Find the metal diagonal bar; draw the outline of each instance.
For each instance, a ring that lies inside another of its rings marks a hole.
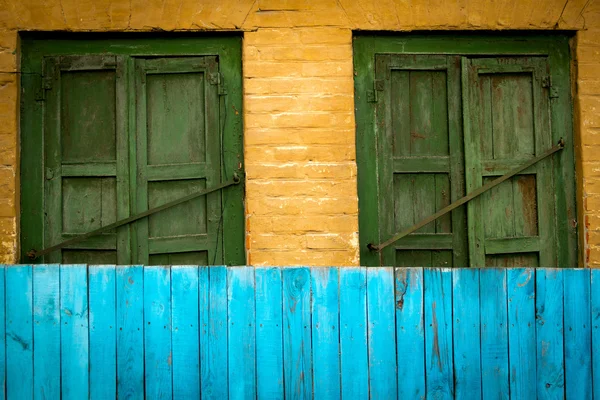
[[[202,196],[225,188],[234,185],[238,184],[242,181],[236,173],[233,178],[216,186],[205,190],[192,193],[186,196],[162,205],[148,210],[121,220],[67,240],[39,251],[34,249],[27,253],[28,257],[33,260],[37,258],[62,248],[79,242],[91,237],[114,229],[133,222],[159,212]]]
[[[564,142],[562,138],[556,145],[542,154],[513,169],[504,175],[482,186],[465,196],[449,205],[432,215],[422,220],[416,224],[398,233],[384,242],[377,245],[370,243],[367,246],[369,250],[380,252],[381,250],[402,238],[412,233],[442,216],[482,194],[538,162],[564,148]]]

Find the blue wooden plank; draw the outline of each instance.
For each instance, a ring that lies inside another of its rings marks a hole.
[[[425,324],[426,387],[428,397],[435,399],[451,399],[454,395],[453,375],[452,320],[452,274],[451,269],[441,268],[428,268],[424,270]]]
[[[257,398],[284,399],[283,370],[283,356],[282,285],[281,270],[277,268],[266,268],[260,267],[255,270],[256,290],[256,354],[260,357],[256,365],[257,381]]]
[[[592,393],[591,356],[592,352],[590,294],[590,269],[564,269],[564,333],[565,355],[565,371],[566,397],[576,399],[592,399]]]
[[[282,270],[283,286],[283,321],[284,329],[283,333],[285,388],[285,397],[290,399],[311,398],[312,394],[312,366],[311,353],[312,349],[311,338],[310,291],[311,291],[310,272],[309,268],[286,268]]]
[[[480,271],[480,294],[481,336],[481,366],[483,399],[509,399],[509,371],[508,348],[508,331],[506,270],[498,268],[485,268]]]
[[[213,267],[200,267],[200,318],[202,329],[200,337],[201,392],[202,398],[221,400],[228,397],[227,343],[227,269],[223,265]]]
[[[339,293],[338,268],[330,267],[311,268],[312,306],[312,338],[313,360],[313,384],[314,398],[323,399],[340,399],[340,359],[339,336]]]
[[[81,399],[89,397],[89,373],[88,296],[87,265],[63,265],[60,269],[60,298],[61,320],[61,367],[62,399]]]
[[[173,266],[171,270],[172,300],[172,351],[173,399],[200,399],[200,373],[199,350],[199,316],[198,267],[194,266]]]
[[[369,367],[369,387],[371,399],[390,399],[397,397],[396,353],[392,350],[396,348],[395,337],[395,307],[394,272],[392,268],[367,268],[367,300]]]
[[[424,398],[426,394],[425,387],[425,340],[424,333],[423,272],[423,268],[395,268],[395,287],[396,339],[398,378],[398,399],[405,399],[411,398],[416,399]]]
[[[116,331],[116,273],[114,265],[98,266],[89,265],[88,269],[89,291],[89,318],[90,328],[89,332],[90,358],[90,399],[108,399],[116,396]]]
[[[6,312],[5,305],[6,307],[5,274],[5,269],[8,267],[4,265],[0,265],[0,301],[4,301],[4,304],[0,304],[0,400],[4,400],[6,393],[6,317]]]
[[[33,339],[32,316],[32,266],[13,266],[6,267],[5,274],[6,308],[6,357],[7,361],[6,372],[6,394],[8,399],[33,399]]]
[[[229,399],[256,398],[256,372],[255,337],[255,324],[254,269],[250,267],[230,267],[228,271],[227,285],[228,289],[228,345]]]
[[[145,394],[147,398],[166,399],[172,398],[172,364],[171,341],[171,317],[170,268],[162,266],[146,266],[144,270],[143,284],[144,299],[144,354],[145,376]]]
[[[34,397],[42,399],[60,398],[60,368],[56,368],[60,363],[60,333],[61,329],[60,320],[60,271],[58,265],[38,265],[33,270],[33,290],[34,348]]]
[[[465,268],[452,270],[453,324],[454,362],[455,378],[455,397],[461,399],[480,399],[482,395],[480,319],[480,305],[479,300],[480,292],[479,269],[473,268]]]
[[[535,291],[535,270],[531,268],[507,269],[508,317],[510,389],[512,399],[533,399],[537,398],[536,389],[536,374]]]
[[[341,393],[343,399],[368,399],[369,395],[368,384],[369,384],[367,332],[366,295],[366,267],[341,268],[339,273],[340,287],[340,341],[341,363]]]
[[[536,314],[537,368],[537,394],[539,399],[557,399],[564,398],[564,373],[563,330],[563,269],[537,269],[536,276]]]
[[[117,295],[116,299],[117,305],[117,393],[119,398],[132,399],[142,399],[144,395],[144,384],[143,309],[143,267],[139,266],[117,267],[116,291]]]
[[[592,379],[594,383],[593,388],[593,399],[600,399],[600,384],[596,383],[600,381],[600,269],[591,269],[591,301],[592,347]]]

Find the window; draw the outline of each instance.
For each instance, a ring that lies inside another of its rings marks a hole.
[[[526,37],[522,38],[461,36],[450,38],[432,35],[399,38],[360,36],[355,39],[357,129],[361,263],[368,265],[443,267],[523,266],[540,267],[572,266],[577,264],[574,171],[570,100],[568,42],[564,37]],[[381,243],[498,177],[552,148],[561,138],[567,143],[565,149],[543,160],[460,207],[390,245],[379,254],[366,248],[368,243]]]
[[[32,247],[39,250],[193,193],[216,186],[242,172],[241,115],[226,110],[241,109],[240,40],[232,37],[218,40],[196,39],[86,40],[25,40],[23,82],[24,94],[22,128],[22,258]],[[107,233],[97,235],[46,255],[44,262],[106,264],[244,264],[243,189],[238,184],[183,203]],[[33,72],[40,72],[41,79],[36,80]]]

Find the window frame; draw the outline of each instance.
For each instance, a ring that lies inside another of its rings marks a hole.
[[[556,143],[562,136],[567,144],[555,163],[554,176],[556,188],[564,189],[564,196],[555,197],[558,219],[557,226],[558,266],[571,267],[581,263],[581,255],[578,249],[578,224],[576,172],[571,89],[571,37],[565,33],[516,32],[508,34],[439,33],[376,34],[356,34],[353,38],[356,123],[357,183],[358,187],[360,264],[367,266],[378,266],[381,261],[377,253],[366,248],[369,243],[380,243],[388,238],[379,236],[379,203],[377,148],[377,104],[371,100],[378,95],[375,85],[375,54],[401,54],[479,56],[501,57],[506,56],[547,56],[550,67],[552,90],[559,96],[551,100],[552,139]],[[565,214],[558,210],[566,210]]]
[[[146,34],[112,34],[80,33],[76,35],[59,33],[22,33],[20,37],[21,45],[20,153],[20,208],[19,251],[21,263],[31,263],[26,254],[32,249],[42,249],[44,245],[44,166],[40,160],[44,160],[43,125],[44,112],[43,67],[43,58],[51,56],[89,55],[112,55],[132,57],[218,56],[219,70],[223,78],[225,95],[220,97],[220,120],[222,135],[222,148],[221,175],[235,171],[242,177],[242,183],[225,189],[222,204],[223,213],[222,218],[223,259],[216,262],[228,265],[244,265],[246,258],[245,244],[244,185],[242,90],[242,37],[238,34],[205,35],[193,34],[160,35]],[[235,202],[226,200],[231,197],[243,199]],[[41,263],[45,259],[39,258],[34,263]]]

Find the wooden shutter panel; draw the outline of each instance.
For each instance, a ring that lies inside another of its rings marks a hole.
[[[421,55],[376,55],[376,92],[380,91],[377,103],[377,150],[379,189],[379,228],[380,240],[384,240],[427,217],[464,195],[463,146],[460,117],[460,59],[456,57]],[[466,224],[463,206],[384,249],[381,261],[386,265],[436,267],[467,266],[466,239]]]
[[[116,56],[58,56],[44,59],[44,79],[47,92],[45,108],[44,139],[45,143],[44,166],[44,179],[45,245],[50,246],[79,234],[104,226],[129,215],[127,171],[128,167],[127,134],[125,113],[126,107],[126,93],[123,58]],[[90,238],[82,242],[46,256],[44,262],[57,263],[129,263],[129,227],[123,227],[116,233],[109,233]]]
[[[218,66],[216,57],[198,57],[142,59],[135,60],[136,109],[135,113],[136,135],[136,173],[132,187],[136,187],[135,212],[141,212],[184,196],[193,192],[219,184],[221,180],[221,142],[219,128]],[[222,231],[219,227],[222,206],[220,192],[215,192],[150,216],[135,225],[137,244],[137,264],[187,264],[206,265],[222,261]]]
[[[550,127],[549,100],[548,89],[544,87],[544,78],[549,74],[546,59],[541,57],[470,58],[462,60],[466,177],[467,192],[470,192],[527,160],[546,151],[553,145]],[[556,267],[556,250],[554,196],[554,188],[552,174],[554,156],[541,161],[527,170],[468,203],[470,265],[474,267],[492,266]]]

